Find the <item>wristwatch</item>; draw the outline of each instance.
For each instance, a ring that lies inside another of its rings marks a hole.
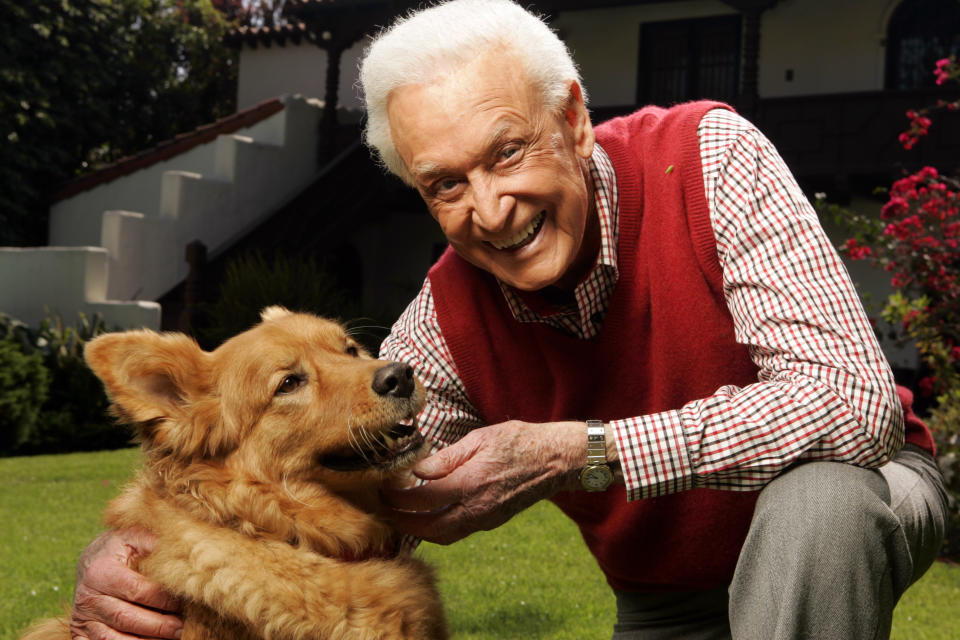
[[[606,460],[605,427],[600,420],[587,420],[587,429],[588,444],[587,451],[587,465],[580,471],[579,478],[582,487],[587,491],[593,492],[606,490],[613,481],[613,474]]]

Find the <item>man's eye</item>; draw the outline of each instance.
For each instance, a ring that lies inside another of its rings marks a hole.
[[[512,164],[521,158],[523,146],[519,143],[512,143],[500,149],[498,156],[497,164]]]
[[[305,377],[297,374],[292,374],[284,377],[277,389],[274,395],[283,395],[292,393],[301,387],[305,382]]]
[[[454,179],[445,179],[436,183],[435,186],[437,193],[448,193],[454,190],[459,185],[459,181]]]

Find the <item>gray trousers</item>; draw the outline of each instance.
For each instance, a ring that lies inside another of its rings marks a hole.
[[[613,640],[709,639],[772,640],[799,638],[848,640],[889,638],[894,606],[907,587],[924,574],[935,559],[945,536],[946,498],[942,477],[931,456],[909,447],[879,470],[868,470],[840,463],[818,462],[800,465],[779,476],[761,491],[750,528],[730,587],[705,592],[644,594],[616,592],[618,620],[613,633]]]

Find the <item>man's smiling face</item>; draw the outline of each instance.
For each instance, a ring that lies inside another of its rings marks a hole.
[[[585,233],[598,224],[593,204],[592,186],[587,161],[593,150],[593,133],[578,85],[572,84],[570,97],[561,115],[545,110],[539,91],[527,81],[520,63],[512,56],[494,52],[483,56],[434,84],[403,86],[393,91],[388,102],[388,114],[394,143],[422,197],[456,252],[463,258],[519,290],[536,290],[552,285],[571,290],[594,263],[600,243],[595,233]]]

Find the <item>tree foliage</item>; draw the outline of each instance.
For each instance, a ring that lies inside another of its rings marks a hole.
[[[235,105],[236,56],[222,43],[229,22],[210,0],[63,0],[36,2],[0,0],[0,244],[44,244],[49,199],[68,178],[110,163],[186,131],[232,113]]]
[[[212,0],[214,6],[225,15],[227,19],[239,25],[257,27],[274,27],[286,23],[286,16],[287,4],[286,0]]]

